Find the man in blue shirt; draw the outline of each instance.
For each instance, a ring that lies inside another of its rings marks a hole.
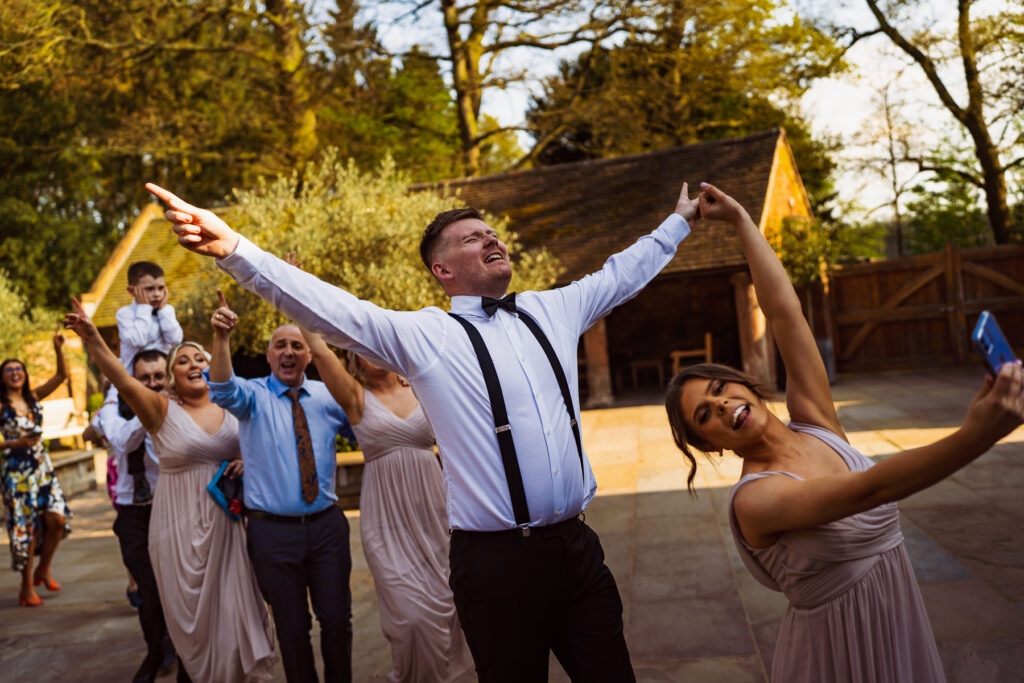
[[[296,325],[284,325],[273,332],[266,355],[272,375],[250,380],[233,375],[228,337],[238,320],[218,289],[220,306],[211,319],[214,331],[213,353],[208,372],[211,400],[238,417],[240,445],[245,467],[245,502],[248,517],[247,546],[261,592],[271,607],[286,676],[290,683],[318,681],[309,633],[312,624],[307,604],[310,598],[321,628],[321,645],[325,681],[351,681],[351,615],[349,525],[341,509],[335,503],[336,436],[340,433],[354,440],[347,418],[322,382],[306,379],[304,373],[313,356]]]

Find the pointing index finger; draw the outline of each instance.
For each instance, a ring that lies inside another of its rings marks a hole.
[[[145,188],[151,193],[163,201],[169,206],[174,209],[185,212],[194,213],[199,210],[197,207],[192,206],[169,191],[153,183],[146,183]]]
[[[219,305],[220,307],[229,308],[222,290],[218,288],[216,291],[217,293]]]

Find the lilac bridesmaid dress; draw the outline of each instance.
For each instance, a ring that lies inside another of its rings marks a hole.
[[[773,681],[795,683],[828,681],[858,683],[901,681],[928,682],[945,680],[935,640],[899,527],[897,504],[891,503],[815,528],[785,532],[775,544],[766,548],[752,548],[743,538],[732,506],[737,490],[751,482],[770,475],[802,478],[789,472],[773,471],[745,475],[732,489],[729,504],[730,524],[739,553],[751,574],[763,585],[785,594],[790,604],[782,621],[771,669]],[[838,452],[851,471],[865,471],[874,464],[835,434],[818,426],[790,423],[790,429],[817,437]]]

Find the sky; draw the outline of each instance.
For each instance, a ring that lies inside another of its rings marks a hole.
[[[848,73],[819,81],[805,94],[799,105],[816,134],[838,136],[842,142],[837,186],[840,202],[856,205],[847,216],[852,219],[881,218],[890,213],[891,192],[887,180],[858,168],[862,159],[878,155],[877,151],[861,143],[865,132],[877,118],[879,90],[889,83],[904,105],[900,112],[907,119],[913,141],[923,149],[935,141],[940,133],[954,127],[951,115],[941,106],[934,91],[920,70],[884,36],[878,35],[863,40],[849,51],[847,58],[852,67]],[[503,91],[491,90],[486,93],[482,109],[505,125],[521,124],[530,100],[530,93],[544,77],[554,74],[559,60],[574,55],[573,48],[555,54],[536,51],[523,51],[515,55],[515,64],[528,68],[532,84],[517,84]],[[444,52],[444,46],[436,44],[437,36],[444,36],[437,10],[428,10],[417,24],[393,25],[395,17],[406,11],[411,4],[394,1],[372,5],[380,36],[388,48],[400,49],[415,41],[427,44],[434,40],[437,51]],[[862,0],[842,0],[828,4],[806,0],[790,0],[801,14],[826,12],[833,21],[862,28],[875,25]],[[950,0],[932,0],[919,5],[912,18],[917,24],[951,28],[955,26],[955,3]],[[960,102],[966,102],[966,95],[959,96],[963,83],[954,72],[944,74]],[[1004,6],[1009,0],[982,0],[973,12],[975,16],[993,7]],[[901,180],[913,178],[915,171],[910,165],[901,168]],[[523,134],[522,145],[527,146],[530,139]]]

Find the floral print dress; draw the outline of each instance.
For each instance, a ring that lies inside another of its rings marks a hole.
[[[70,512],[43,441],[41,438],[34,447],[28,448],[10,448],[4,450],[0,459],[0,480],[12,558],[12,570],[21,571],[28,563],[30,542],[33,534],[36,538],[35,549],[36,555],[41,551],[44,527],[42,519],[43,512],[51,511],[63,515],[65,520],[64,537],[70,532]],[[17,439],[42,427],[41,409],[37,403],[32,405],[30,414],[26,416],[18,415],[12,406],[5,406],[0,413],[0,429],[5,440]]]

